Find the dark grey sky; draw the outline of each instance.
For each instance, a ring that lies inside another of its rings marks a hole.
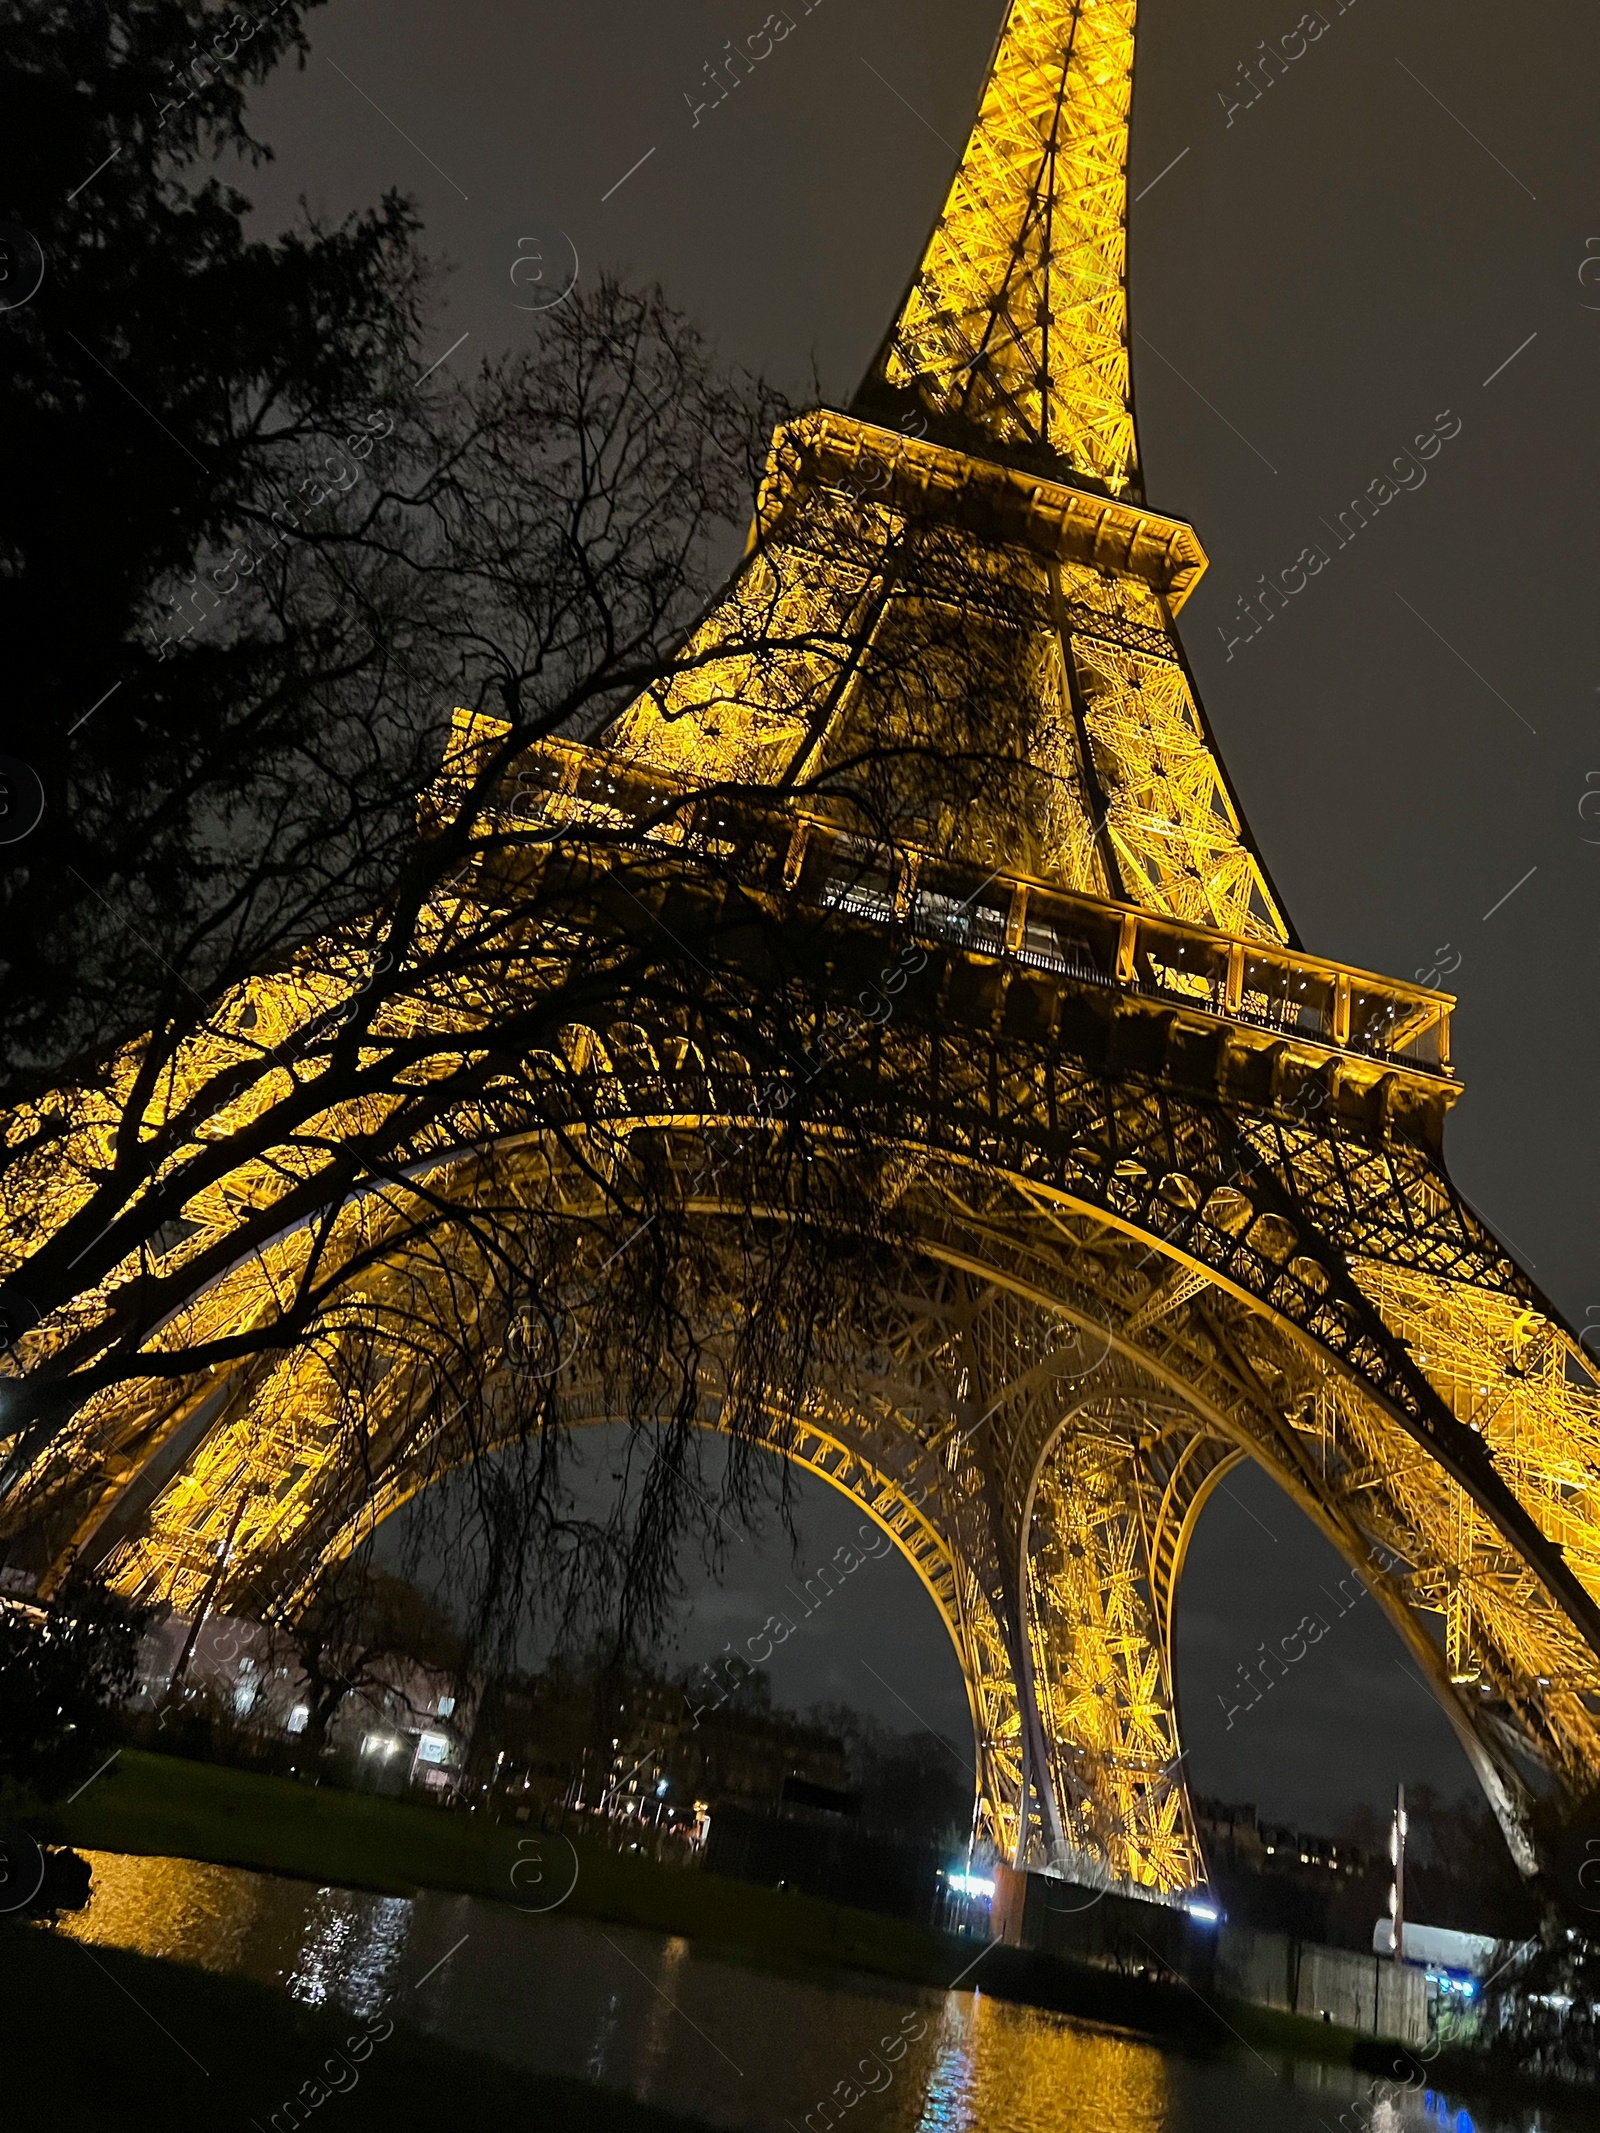
[[[1600,499],[1600,292],[1577,277],[1600,220],[1594,177],[1600,15],[1590,1],[1325,0],[1326,32],[1257,103],[1226,115],[1223,96],[1259,43],[1294,28],[1299,0],[1145,0],[1135,112],[1132,237],[1134,377],[1150,501],[1195,521],[1213,562],[1183,621],[1211,719],[1269,865],[1310,948],[1400,976],[1445,967],[1462,1003],[1455,1034],[1466,1094],[1448,1137],[1456,1177],[1575,1323],[1600,1306],[1590,1215],[1600,1188],[1600,1135],[1593,1090],[1600,824],[1578,814],[1590,773],[1600,789],[1600,658],[1592,593]],[[457,263],[435,345],[454,364],[540,328],[508,300],[517,235],[565,233],[584,277],[609,269],[660,282],[730,358],[802,390],[813,363],[829,398],[847,397],[894,310],[950,176],[1001,11],[1000,0],[794,0],[794,30],[729,100],[692,123],[690,95],[706,64],[765,18],[758,0],[590,0],[563,8],[489,0],[335,0],[315,22],[310,67],[272,83],[256,114],[280,159],[249,186],[274,223],[299,197],[336,214],[395,184],[420,200],[435,249]],[[1443,1722],[1399,1677],[1386,1631],[1358,1614],[1247,1723],[1206,1732],[1217,1693],[1258,1639],[1293,1625],[1333,1559],[1265,1486],[1241,1482],[1206,1515],[1186,1582],[1180,1677],[1199,1784],[1323,1821],[1407,1775],[1466,1776]],[[911,1572],[886,1563],[851,1629],[815,1626],[816,1666],[779,1685],[800,1702],[862,1672],[851,1637],[892,1638],[897,1668],[870,1662],[939,1727],[962,1723],[960,1686]],[[1462,425],[1416,487],[1341,550],[1323,525],[1444,410]],[[1263,635],[1226,656],[1220,629],[1257,576],[1288,565],[1309,542],[1329,550],[1329,564]],[[690,1646],[716,1649],[747,1595],[734,1585],[702,1600]],[[842,1516],[805,1493],[808,1542]],[[903,1718],[891,1695],[857,1689],[855,1700]]]

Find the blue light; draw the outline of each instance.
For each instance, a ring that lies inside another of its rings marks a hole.
[[[1446,1995],[1456,1995],[1469,2000],[1478,1996],[1479,1984],[1471,1975],[1437,1966],[1429,1965],[1426,1972],[1429,1982]]]
[[[1221,1914],[1215,1907],[1202,1903],[1191,1903],[1187,1906],[1190,1917],[1201,1923],[1211,1925],[1218,1923]]]

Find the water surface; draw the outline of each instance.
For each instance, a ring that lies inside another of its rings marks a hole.
[[[686,1940],[564,1915],[528,1916],[504,1904],[434,1892],[391,1898],[182,1860],[93,1853],[94,1899],[61,1928],[83,1939],[279,1986],[306,2004],[335,2004],[360,2017],[382,2008],[412,2026],[526,2069],[577,2076],[730,2128],[815,2133],[835,2125],[859,2133],[1365,2133],[1575,2133],[1596,2116],[1503,2107],[1483,2113],[1435,2091],[1410,2096],[1344,2069],[1289,2062],[1245,2050],[1231,2063],[1194,2060],[1109,2028],[996,2000],[983,1992],[981,1959],[966,1981],[944,1993],[867,1977],[778,1974],[698,1951]]]

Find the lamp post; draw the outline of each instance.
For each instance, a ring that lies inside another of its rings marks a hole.
[[[1404,1787],[1401,1783],[1397,1788],[1397,1801],[1390,1841],[1390,1850],[1395,1876],[1391,1890],[1390,1907],[1393,1920],[1393,1960],[1397,1963],[1403,1961],[1405,1841],[1407,1830]]]

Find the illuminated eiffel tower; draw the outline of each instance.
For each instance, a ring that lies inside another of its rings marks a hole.
[[[512,805],[545,821],[626,820],[674,790],[741,789],[682,849],[686,876],[716,853],[772,905],[874,963],[908,939],[920,958],[882,1041],[853,1062],[858,1117],[897,1152],[898,1278],[850,1338],[872,1368],[836,1371],[773,1420],[775,1445],[852,1496],[902,1547],[940,1611],[969,1687],[982,1826],[1005,1858],[1178,1898],[1206,1878],[1182,1772],[1173,1678],[1173,1617],[1186,1548],[1209,1493],[1238,1461],[1256,1460],[1362,1574],[1451,1719],[1525,1867],[1528,1765],[1575,1794],[1600,1780],[1600,1401],[1583,1352],[1452,1186],[1440,1152],[1452,1078],[1448,998],[1303,952],[1250,840],[1198,703],[1175,624],[1206,563],[1194,531],[1143,503],[1130,394],[1124,246],[1135,0],[1013,0],[958,172],[911,289],[852,412],[812,411],[778,434],[751,557],[699,634],[696,671],[626,712],[599,749],[552,741],[525,759]],[[376,1393],[376,1503],[340,1474],[312,1357],[301,1354],[96,1408],[15,1492],[12,1531],[51,1531],[54,1563],[102,1560],[126,1586],[185,1604],[289,1587],[425,1482],[414,1390],[400,1369]],[[873,724],[875,666],[934,612],[1007,644],[1029,785],[1017,803],[931,809],[924,835],[875,860],[829,810],[786,799],[796,763],[843,758]],[[693,1136],[763,1115],[746,1062],[622,1019],[571,1044],[573,1068],[604,1088],[613,1129]],[[758,609],[845,636],[855,655],[822,706],[719,647]],[[899,533],[892,572],[842,562],[837,528],[873,516]],[[261,1260],[220,1279],[195,1309],[230,1324],[260,1308]],[[459,712],[445,795],[501,727]],[[275,1029],[293,1017],[269,987],[251,1005]]]

